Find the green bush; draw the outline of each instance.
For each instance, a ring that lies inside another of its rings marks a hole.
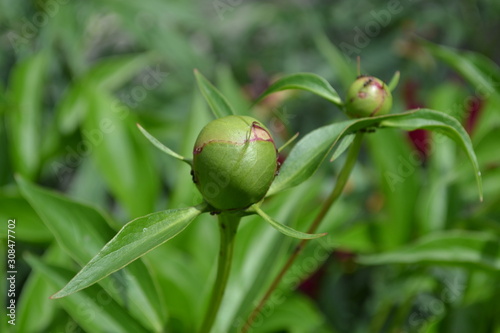
[[[498,28],[499,4],[488,0],[441,5],[428,1],[373,1],[302,4],[216,0],[208,2],[158,0],[82,2],[55,0],[36,2],[0,1],[0,211],[4,307],[1,332],[240,332],[499,332],[498,308],[500,260],[500,152],[500,68],[496,63],[500,50],[489,38]],[[204,201],[190,175],[194,144],[200,130],[211,120],[232,114],[253,117],[269,129],[279,150],[279,171],[263,201],[222,214]],[[380,78],[392,92],[392,113],[348,120],[344,112],[348,88],[356,78],[356,57],[361,56],[359,72]]]

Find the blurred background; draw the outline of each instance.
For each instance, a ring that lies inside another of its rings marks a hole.
[[[500,25],[500,2],[492,0],[430,1],[421,0],[323,1],[288,1],[212,0],[208,1],[114,0],[90,1],[66,0],[28,1],[0,0],[0,206],[2,265],[6,265],[7,221],[16,217],[17,289],[17,324],[14,328],[2,319],[1,332],[91,332],[119,330],[80,311],[70,310],[79,302],[47,300],[62,284],[45,267],[64,267],[73,275],[82,265],[52,222],[71,225],[75,234],[95,211],[114,233],[125,222],[154,211],[195,205],[202,199],[190,181],[189,168],[155,150],[137,131],[137,122],[173,149],[189,157],[197,133],[212,117],[195,84],[193,70],[198,69],[221,90],[236,110],[254,115],[269,127],[280,144],[299,131],[301,137],[315,128],[346,119],[345,115],[331,103],[305,92],[288,91],[272,95],[256,106],[252,103],[277,77],[298,72],[313,72],[327,79],[342,97],[356,75],[356,57],[361,58],[361,73],[376,76],[387,82],[398,69],[402,75],[394,96],[394,113],[423,106],[456,116],[471,136],[480,163],[485,189],[483,203],[479,202],[472,170],[456,145],[444,137],[424,131],[381,131],[368,135],[362,155],[341,201],[331,210],[322,229],[330,233],[327,241],[308,247],[252,328],[256,332],[500,332],[500,276],[499,234],[500,200],[500,46],[497,42]],[[193,332],[200,322],[213,278],[218,239],[214,217],[201,217],[181,235],[144,258],[162,305],[157,318],[141,323],[147,331]],[[237,331],[294,245],[251,216],[242,228],[228,294],[214,332]],[[269,200],[265,210],[278,219],[305,230],[333,185],[343,157],[335,163],[325,163],[313,178],[297,188]],[[50,203],[26,195],[20,191],[13,174],[58,193]],[[123,315],[140,321],[140,311],[123,305]],[[93,299],[88,306],[96,313],[107,313],[101,301]],[[80,207],[87,215],[79,221],[74,208],[60,211],[61,207]],[[80,246],[85,247],[87,234],[82,230]],[[35,257],[29,264],[23,255],[28,252]],[[2,278],[2,290],[7,289],[6,279]]]

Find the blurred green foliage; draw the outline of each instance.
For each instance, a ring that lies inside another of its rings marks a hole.
[[[197,89],[193,69],[198,69],[218,87],[236,110],[247,110],[268,125],[278,142],[284,142],[298,131],[301,137],[316,128],[347,118],[329,102],[307,92],[277,92],[254,106],[255,99],[279,76],[307,71],[324,77],[342,96],[356,75],[356,56],[361,56],[361,71],[388,81],[396,70],[401,70],[400,84],[394,93],[394,112],[421,106],[441,110],[458,119],[470,133],[484,181],[484,202],[478,202],[474,175],[463,152],[447,138],[438,133],[386,130],[367,135],[366,146],[340,202],[330,211],[320,232],[329,232],[327,239],[310,243],[255,322],[254,332],[500,332],[498,309],[500,294],[500,67],[500,48],[493,38],[500,29],[500,2],[493,0],[438,2],[421,0],[272,2],[223,0],[199,1],[79,1],[61,0],[27,1],[0,0],[0,244],[2,248],[2,290],[6,290],[7,220],[16,218],[17,290],[17,325],[8,325],[5,314],[0,324],[1,332],[134,332],[143,331],[194,332],[201,322],[214,276],[218,237],[215,219],[206,215],[173,240],[149,253],[134,266],[116,273],[91,288],[60,300],[48,300],[103,246],[126,221],[157,210],[191,206],[202,201],[189,176],[189,167],[160,153],[141,136],[134,123],[140,123],[164,143],[189,157],[198,131],[212,118]],[[241,224],[229,286],[214,332],[236,332],[296,244],[250,216]],[[333,163],[324,163],[312,179],[267,201],[265,210],[276,219],[303,231],[309,226],[334,181],[343,160],[342,155]],[[13,174],[33,182],[31,195],[21,195]]]

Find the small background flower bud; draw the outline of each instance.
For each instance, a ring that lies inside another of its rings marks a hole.
[[[193,180],[206,201],[215,208],[219,210],[226,210],[243,209],[261,200],[267,192],[275,176],[277,168],[277,151],[273,140],[268,130],[263,125],[253,118],[245,116],[229,116],[213,120],[203,128],[196,141],[193,153]]]
[[[392,95],[388,87],[383,81],[371,76],[361,76],[356,79],[347,92],[347,97],[345,107],[346,112],[349,117],[354,118],[369,117],[386,114],[390,112],[392,105]]]

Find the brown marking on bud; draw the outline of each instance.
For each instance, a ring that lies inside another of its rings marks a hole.
[[[193,167],[196,186],[204,198],[211,206],[210,212],[216,214],[222,211],[238,211],[246,208],[262,199],[267,191],[275,176],[277,153],[276,147],[269,131],[260,123],[250,117],[242,116],[229,116],[215,120],[204,127],[197,138],[193,151]],[[224,184],[220,184],[220,176],[222,172],[224,177]],[[220,157],[228,161],[219,161]],[[259,184],[255,182],[255,178],[259,180]],[[215,192],[213,185],[217,187]]]
[[[278,176],[282,163],[279,160],[279,155],[277,158],[277,164],[275,172],[275,176]]]
[[[371,83],[377,87],[378,89],[383,90],[384,90],[384,86],[383,82],[381,85],[380,82],[376,81],[375,81],[372,79],[370,79],[370,83]]]
[[[211,140],[205,143],[201,146],[197,147],[193,150],[193,155],[200,154],[203,150],[203,149],[207,144],[214,143],[225,143],[237,145],[243,145],[249,142],[261,141],[274,142],[269,132],[263,127],[259,126],[257,122],[253,122],[251,126],[250,137],[241,142],[232,141],[224,140]]]
[[[259,126],[257,122],[253,122],[251,131],[252,131],[252,136],[250,140],[249,139],[250,142],[255,141],[265,141],[274,142],[270,134],[267,130],[260,126]]]
[[[369,79],[365,81],[363,85],[363,87],[365,87],[369,85],[373,82],[373,79],[371,78],[367,78]]]
[[[194,170],[191,169],[190,176],[191,174],[193,183],[196,183],[194,184],[198,183],[198,181],[195,175]]]

